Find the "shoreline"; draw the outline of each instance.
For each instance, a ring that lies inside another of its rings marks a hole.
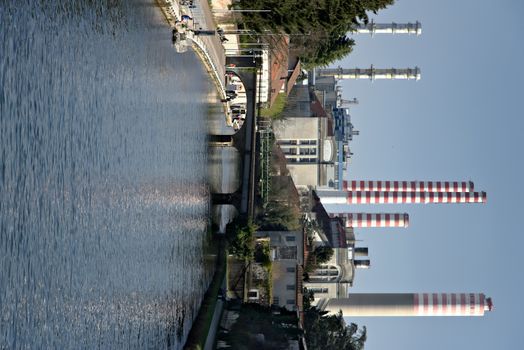
[[[200,303],[200,306],[195,318],[193,320],[183,347],[185,349],[204,349],[211,348],[214,344],[217,329],[224,305],[224,302],[218,299],[219,290],[224,284],[227,266],[227,253],[226,244],[223,237],[211,237],[212,241],[220,240],[217,246],[215,269],[212,279]],[[219,72],[212,59],[205,49],[205,44],[198,39],[193,37],[191,39],[191,47],[194,52],[201,63],[221,99],[226,99],[226,90],[224,84],[220,78]],[[165,0],[155,0],[156,4],[160,9],[168,25],[172,28],[176,28],[176,21],[182,19],[177,17],[177,12],[180,17],[180,8],[178,8],[178,0],[169,3]],[[228,102],[221,102],[224,114],[224,121],[227,125],[232,126],[232,121],[229,111],[230,107]],[[176,4],[176,8],[171,7]],[[177,54],[174,49],[174,54]]]
[[[205,49],[205,44],[197,42],[200,41],[194,37],[190,39],[191,41],[191,47],[200,61],[204,69],[207,73],[221,99],[226,99],[226,90],[213,61]],[[180,9],[178,6],[178,1],[174,1],[169,3],[164,0],[155,0],[155,2],[162,12],[167,23],[171,28],[175,28],[176,22],[180,20],[177,16],[177,11],[180,15]],[[224,112],[225,123],[229,126],[233,125],[229,113],[229,102],[222,102],[222,105]]]

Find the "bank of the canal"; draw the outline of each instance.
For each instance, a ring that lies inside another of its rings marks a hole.
[[[200,308],[189,333],[184,348],[189,350],[212,349],[214,346],[215,339],[224,305],[223,299],[219,299],[219,292],[227,289],[226,280],[227,262],[227,245],[225,237],[216,235],[211,238],[215,249],[216,257],[215,270],[213,278],[209,287],[203,298]],[[192,45],[193,49],[207,73],[215,88],[220,96],[224,99],[226,98],[223,78],[224,70],[225,54],[222,46],[210,48],[205,46],[206,42],[199,42]],[[178,2],[162,0],[156,0],[157,3],[169,25],[174,28],[180,10]],[[224,122],[227,122],[229,106],[226,102],[219,102],[223,105],[224,115]],[[204,7],[201,11],[211,13],[207,1],[200,1],[198,5]],[[212,51],[222,53],[223,58],[213,60],[213,56],[207,51]],[[200,25],[208,29],[215,29],[215,23],[206,21],[206,23]],[[203,16],[202,18],[209,20],[209,17]],[[222,70],[217,67],[221,65]],[[175,6],[171,6],[173,2]],[[172,54],[176,54],[174,50]]]
[[[213,279],[204,297],[199,311],[188,336],[184,349],[193,350],[198,350],[207,349],[213,346],[217,328],[223,308],[223,302],[218,298],[220,290],[223,286],[225,279],[227,268],[227,259],[226,239],[216,235],[214,238],[217,250],[215,272]]]

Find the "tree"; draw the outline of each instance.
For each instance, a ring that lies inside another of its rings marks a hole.
[[[275,200],[269,201],[263,214],[259,219],[261,225],[263,229],[282,230],[295,230],[300,227],[299,218],[299,214],[297,210],[289,205],[279,201]]]
[[[377,11],[393,4],[394,0],[240,0],[236,6],[245,9],[271,9],[271,12],[253,12],[243,13],[242,22],[246,27],[261,33],[268,31],[290,35],[291,45],[299,51],[300,58],[306,67],[324,66],[343,57],[351,52],[354,42],[345,35],[353,30],[358,23],[369,23],[367,12],[377,13]]]
[[[229,230],[228,235],[228,239],[230,243],[229,248],[230,252],[238,258],[247,261],[253,260],[254,248],[254,234],[258,227],[250,222],[244,223],[246,224],[237,223],[233,226],[234,228]]]
[[[328,262],[332,257],[334,253],[333,249],[331,247],[327,246],[320,246],[316,248],[314,252],[316,259],[317,264],[322,264]]]
[[[346,350],[360,350],[364,348],[364,344],[367,338],[366,326],[359,330],[358,325],[352,323],[346,325],[341,312],[335,315],[329,315],[324,311],[320,311],[313,306],[305,311],[305,336],[308,349],[313,350],[337,349]]]

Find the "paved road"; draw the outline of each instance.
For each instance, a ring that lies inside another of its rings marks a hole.
[[[223,83],[225,84],[225,52],[222,44],[218,36],[218,35],[211,36],[205,35],[201,35],[200,38],[205,44],[209,54],[215,65],[218,71],[218,74],[221,78]],[[195,0],[196,8],[192,9],[195,30],[216,30],[216,26],[215,26],[212,13],[207,0]]]

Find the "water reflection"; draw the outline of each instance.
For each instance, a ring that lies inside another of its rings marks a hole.
[[[219,229],[218,230],[219,233],[225,233],[227,224],[231,223],[234,218],[238,215],[238,210],[232,205],[215,205],[212,210],[213,218],[213,222],[217,224]]]
[[[238,190],[240,183],[240,155],[237,149],[233,147],[209,147],[209,171],[210,177],[209,181],[210,191],[213,193],[233,193]]]

